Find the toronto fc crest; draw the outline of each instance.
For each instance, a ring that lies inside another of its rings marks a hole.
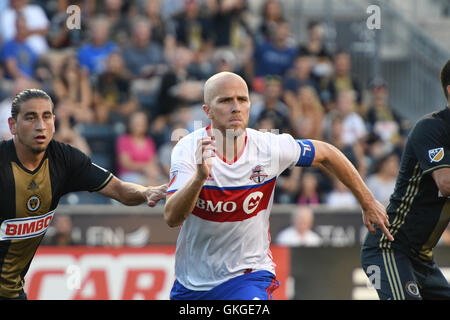
[[[268,175],[265,173],[263,168],[259,165],[258,165],[252,169],[252,175],[250,176],[250,180],[252,180],[256,183],[262,183],[266,179]]]

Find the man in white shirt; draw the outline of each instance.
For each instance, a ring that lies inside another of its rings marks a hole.
[[[285,169],[300,166],[322,165],[345,183],[355,195],[362,207],[364,221],[370,232],[375,232],[373,223],[386,233],[387,239],[393,239],[387,231],[388,222],[385,209],[373,196],[351,163],[337,148],[321,141],[297,140],[287,134],[264,133],[248,128],[250,101],[247,83],[239,76],[230,72],[221,72],[207,80],[204,87],[204,104],[202,108],[211,122],[209,126],[197,130],[181,139],[174,148],[172,154],[169,184],[164,212],[165,221],[171,227],[182,226],[177,242],[175,265],[176,280],[171,293],[171,299],[201,299],[216,300],[223,299],[266,300],[272,298],[271,292],[279,286],[275,276],[275,266],[270,250],[269,216],[272,204],[276,179]]]
[[[38,56],[48,51],[49,47],[46,39],[46,35],[49,27],[49,21],[43,9],[39,5],[28,4],[28,0],[10,0],[9,6],[0,13],[0,36],[3,42],[4,42],[14,39],[16,32],[16,23],[17,13],[19,12],[25,17],[29,35],[25,41]]]
[[[290,246],[297,247],[295,246],[317,247],[321,245],[323,241],[319,235],[312,230],[312,228],[314,221],[314,212],[310,207],[306,206],[300,206],[295,211],[292,216],[292,225],[284,229],[278,234],[276,242],[280,245]]]

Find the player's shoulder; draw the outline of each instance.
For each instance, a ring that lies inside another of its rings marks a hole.
[[[202,137],[207,135],[206,128],[203,127],[194,131],[189,133],[183,137],[176,143],[175,147],[186,147],[194,145],[196,145],[198,139]]]
[[[13,145],[14,143],[12,139],[8,139],[10,140],[4,140],[0,141],[0,161],[3,162],[8,161],[14,154],[14,147]]]
[[[82,158],[87,157],[84,153],[75,147],[74,147],[69,144],[58,141],[53,139],[49,144],[47,149],[48,151],[48,155],[52,160],[64,162],[65,164],[69,164],[78,159]]]
[[[197,144],[197,140],[202,137],[207,135],[206,128],[201,128],[187,134],[183,137],[177,142],[172,150],[172,153],[171,157],[172,161],[190,161],[194,156]]]
[[[280,133],[277,131],[270,131],[262,130],[264,131],[256,130],[251,128],[247,128],[246,131],[249,138],[257,143],[272,143],[275,141],[280,140],[284,140],[288,139],[290,140],[294,140],[294,139],[290,134],[284,133]]]
[[[417,122],[414,129],[418,130],[422,130],[435,129],[435,130],[445,128],[450,128],[450,112],[449,108],[445,108],[445,109],[433,112],[425,115],[420,119]]]

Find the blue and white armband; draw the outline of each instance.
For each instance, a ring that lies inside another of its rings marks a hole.
[[[300,155],[298,160],[296,164],[296,166],[307,167],[311,166],[313,162],[315,155],[315,149],[313,144],[310,140],[304,139],[300,139],[302,140],[296,140],[300,147]]]

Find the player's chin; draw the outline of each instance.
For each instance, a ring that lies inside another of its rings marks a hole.
[[[31,146],[31,151],[36,154],[39,154],[43,152],[47,149],[48,143],[44,144],[41,144],[36,146],[36,145],[32,147]]]

